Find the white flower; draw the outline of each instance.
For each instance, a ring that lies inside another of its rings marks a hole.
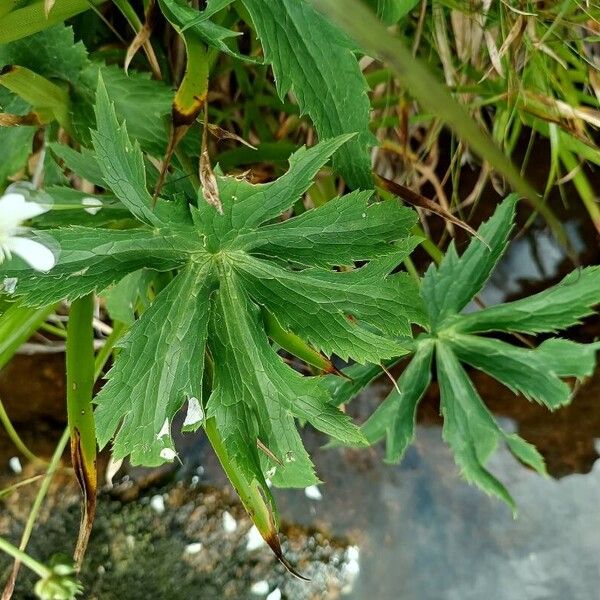
[[[11,258],[13,253],[19,256],[33,268],[38,271],[47,272],[55,266],[56,260],[51,250],[39,242],[22,236],[28,229],[21,226],[23,222],[46,212],[49,209],[34,202],[27,202],[22,194],[14,192],[10,192],[0,197],[0,263]]]

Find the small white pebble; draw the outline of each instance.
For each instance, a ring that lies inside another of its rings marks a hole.
[[[277,588],[271,592],[266,598],[266,600],[281,600],[282,594],[279,588]]]
[[[354,560],[349,560],[344,566],[344,570],[345,574],[351,578],[355,577],[359,574],[360,570],[358,561]]]
[[[307,498],[318,501],[322,499],[322,495],[319,489],[316,485],[311,485],[313,486],[306,487],[304,491]]]
[[[264,580],[261,580],[256,582],[251,586],[250,590],[252,594],[257,595],[263,595],[267,594],[269,590],[269,586],[268,582]]]
[[[8,462],[9,467],[16,475],[21,474],[23,469],[19,458],[15,456],[15,457],[10,458]]]
[[[225,511],[222,518],[223,520],[223,526],[224,530],[228,533],[232,533],[236,531],[237,527],[237,522],[233,516],[229,512]]]
[[[185,548],[184,553],[189,555],[193,555],[197,554],[201,551],[203,547],[202,543],[198,542],[194,543],[192,543],[187,545]]]
[[[103,205],[102,201],[100,199],[92,197],[85,197],[81,199],[81,204],[85,207],[84,209],[88,214],[94,215],[98,213],[102,209]]]
[[[360,550],[358,546],[349,546],[346,550],[346,555],[348,559],[349,560],[359,561],[360,552]]]
[[[163,448],[160,453],[160,457],[164,459],[169,461],[174,459],[177,455],[175,451],[171,448]]]
[[[164,513],[165,509],[165,504],[164,499],[162,495],[156,495],[151,498],[150,503],[151,508],[158,514]]]
[[[246,550],[251,551],[255,550],[265,545],[265,542],[263,538],[257,528],[253,525],[246,535]]]

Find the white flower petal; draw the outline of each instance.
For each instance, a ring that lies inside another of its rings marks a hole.
[[[43,272],[48,272],[55,266],[56,260],[52,251],[41,243],[27,238],[13,237],[6,241],[5,246],[10,250],[19,256],[35,270]]]
[[[40,215],[48,211],[50,209],[34,202],[27,202],[23,194],[15,192],[11,192],[6,194],[0,198],[0,225],[4,228],[14,227],[22,222]]]

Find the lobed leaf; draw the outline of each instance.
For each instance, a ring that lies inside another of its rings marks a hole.
[[[515,393],[520,393],[530,400],[534,400],[554,410],[570,402],[571,391],[568,385],[562,381],[552,367],[560,358],[547,351],[541,353],[536,349],[528,349],[520,348],[499,340],[470,335],[457,335],[447,341],[460,360],[490,375],[505,385]],[[583,359],[587,353],[585,346],[581,346]]]
[[[186,261],[185,247],[176,234],[162,229],[158,235],[146,229],[136,229],[119,231],[97,228],[72,227],[46,231],[44,240],[53,248],[57,257],[57,265],[47,273],[35,272],[23,263],[21,267],[17,265],[2,271],[5,277],[17,278],[15,293],[23,298],[23,302],[29,306],[45,306],[65,299],[74,300],[94,291],[101,291],[130,273],[146,266],[159,271],[168,271],[182,266]],[[190,243],[188,251],[202,251]]]
[[[318,208],[307,211],[301,215],[283,222],[262,227],[251,236],[244,236],[244,241],[252,237],[260,244],[253,249],[255,253],[309,265],[327,267],[338,265],[353,266],[355,261],[365,261],[384,254],[393,253],[397,248],[390,243],[400,238],[408,236],[417,219],[416,212],[398,205],[396,201],[379,202],[369,205],[368,201],[372,195],[372,191],[356,192],[332,200]]]
[[[215,298],[215,309],[211,323],[210,347],[214,362],[215,387],[208,404],[208,416],[215,416],[222,436],[231,458],[244,468],[248,477],[255,475],[258,462],[257,439],[277,458],[277,463],[269,465],[274,472],[270,478],[275,484],[302,488],[316,482],[312,465],[296,430],[294,418],[305,419],[318,429],[338,439],[355,443],[363,441],[361,434],[346,416],[328,402],[328,395],[315,378],[303,377],[282,362],[270,345],[261,324],[258,308],[251,303],[237,277],[230,272],[225,278],[221,277],[221,286]],[[245,421],[239,424],[240,413]]]
[[[152,209],[152,198],[146,187],[146,176],[142,153],[138,143],[132,144],[127,134],[126,126],[118,123],[114,107],[110,102],[102,77],[99,77],[95,106],[96,122],[96,131],[92,131],[92,138],[97,160],[105,182],[108,186],[137,219],[151,225],[158,225],[160,221]]]
[[[207,338],[210,297],[214,287],[210,261],[185,268],[159,295],[152,305],[133,326],[119,345],[122,349],[107,376],[108,381],[96,398],[96,418],[98,442],[102,449],[113,437],[113,455],[116,460],[130,455],[132,464],[157,465],[172,457],[173,443],[170,434],[172,419],[187,398],[195,398],[202,403],[202,385],[205,347]]]
[[[468,333],[495,331],[508,331],[528,333],[555,332],[580,323],[582,319],[592,314],[596,305],[600,304],[600,266],[594,266],[573,271],[558,284],[546,290],[523,299],[494,306],[463,316],[456,324],[457,331]]]
[[[431,338],[418,343],[416,352],[398,380],[397,385],[362,427],[362,431],[369,442],[374,443],[386,436],[386,461],[396,463],[401,460],[406,450],[413,441],[415,436],[416,413],[418,404],[425,393],[431,381],[431,366],[434,349],[434,345]]]
[[[370,108],[366,83],[348,38],[304,0],[242,0],[251,16],[264,49],[265,59],[272,65],[279,95],[282,100],[290,91],[296,96],[301,111],[310,115],[321,140],[346,133],[358,133],[357,137],[340,149],[334,158],[334,165],[352,188],[372,188],[368,147],[375,141],[368,127]]]

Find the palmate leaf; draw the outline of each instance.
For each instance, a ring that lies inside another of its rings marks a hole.
[[[553,410],[569,403],[572,397],[571,388],[560,378],[567,377],[585,378],[593,373],[600,344],[579,344],[565,339],[551,338],[532,349],[519,347],[497,339],[474,335],[479,332],[500,331],[555,331],[572,325],[593,312],[593,307],[600,302],[600,269],[593,267],[574,272],[556,286],[528,298],[466,314],[459,313],[482,288],[505,251],[515,212],[515,197],[509,197],[479,229],[479,239],[474,238],[460,257],[452,244],[439,266],[431,266],[426,273],[421,288],[421,294],[429,316],[427,331],[415,340],[414,356],[400,377],[395,388],[363,426],[363,432],[370,442],[387,439],[387,461],[398,462],[413,439],[416,408],[431,379],[430,371],[434,346],[444,425],[443,436],[451,447],[463,475],[485,491],[505,501],[514,509],[514,502],[505,488],[486,468],[486,461],[502,440],[518,459],[540,472],[544,472],[543,460],[535,448],[516,435],[503,432],[486,408],[461,364],[465,363],[490,375],[512,390]],[[344,399],[345,383],[333,390],[336,397]]]
[[[303,195],[318,171],[349,137],[325,140],[313,148],[300,150],[291,158],[289,171],[275,182],[258,186],[230,177],[217,177],[224,214],[219,214],[200,196],[188,219],[182,216],[187,206],[163,202],[152,211],[140,148],[128,140],[125,128],[118,122],[101,80],[97,96],[97,131],[93,132],[96,160],[105,183],[138,222],[137,228],[122,230],[83,227],[46,230],[58,250],[58,265],[46,275],[15,267],[10,273],[19,275],[16,290],[28,304],[50,303],[55,299],[73,299],[93,291],[98,292],[142,269],[179,272],[132,326],[108,376],[108,382],[97,397],[97,431],[101,446],[112,440],[116,456],[130,455],[133,463],[156,464],[175,457],[169,426],[186,399],[202,407],[223,443],[227,456],[243,473],[243,479],[263,487],[267,472],[276,485],[304,486],[316,481],[313,467],[296,430],[295,419],[301,419],[343,442],[360,445],[364,439],[358,428],[331,403],[329,393],[317,377],[302,377],[279,357],[266,336],[261,311],[270,310],[288,330],[329,353],[336,351],[352,359],[377,361],[406,351],[404,342],[389,340],[389,335],[408,335],[411,321],[424,321],[416,285],[403,274],[391,274],[417,243],[408,233],[415,221],[411,211],[394,202],[369,206],[366,194],[352,194],[345,200],[359,208],[345,210],[344,199],[335,201],[342,212],[354,215],[347,239],[354,248],[340,250],[346,271],[332,270],[338,250],[332,240],[340,225],[336,213],[324,206],[281,224],[293,240],[309,239],[313,252],[295,252],[284,244],[275,221]],[[202,381],[212,391],[209,398],[203,396]],[[347,263],[360,258],[360,268]],[[269,238],[280,241],[266,247]],[[304,314],[303,319],[285,317]]]
[[[374,142],[368,126],[370,105],[366,92],[367,86],[348,38],[304,0],[242,0],[251,16],[264,49],[265,58],[272,66],[279,96],[283,99],[288,92],[293,91],[302,112],[309,115],[320,137],[324,139],[346,133],[359,133],[356,138],[339,150],[334,159],[334,165],[352,188],[372,188],[368,147]]]

